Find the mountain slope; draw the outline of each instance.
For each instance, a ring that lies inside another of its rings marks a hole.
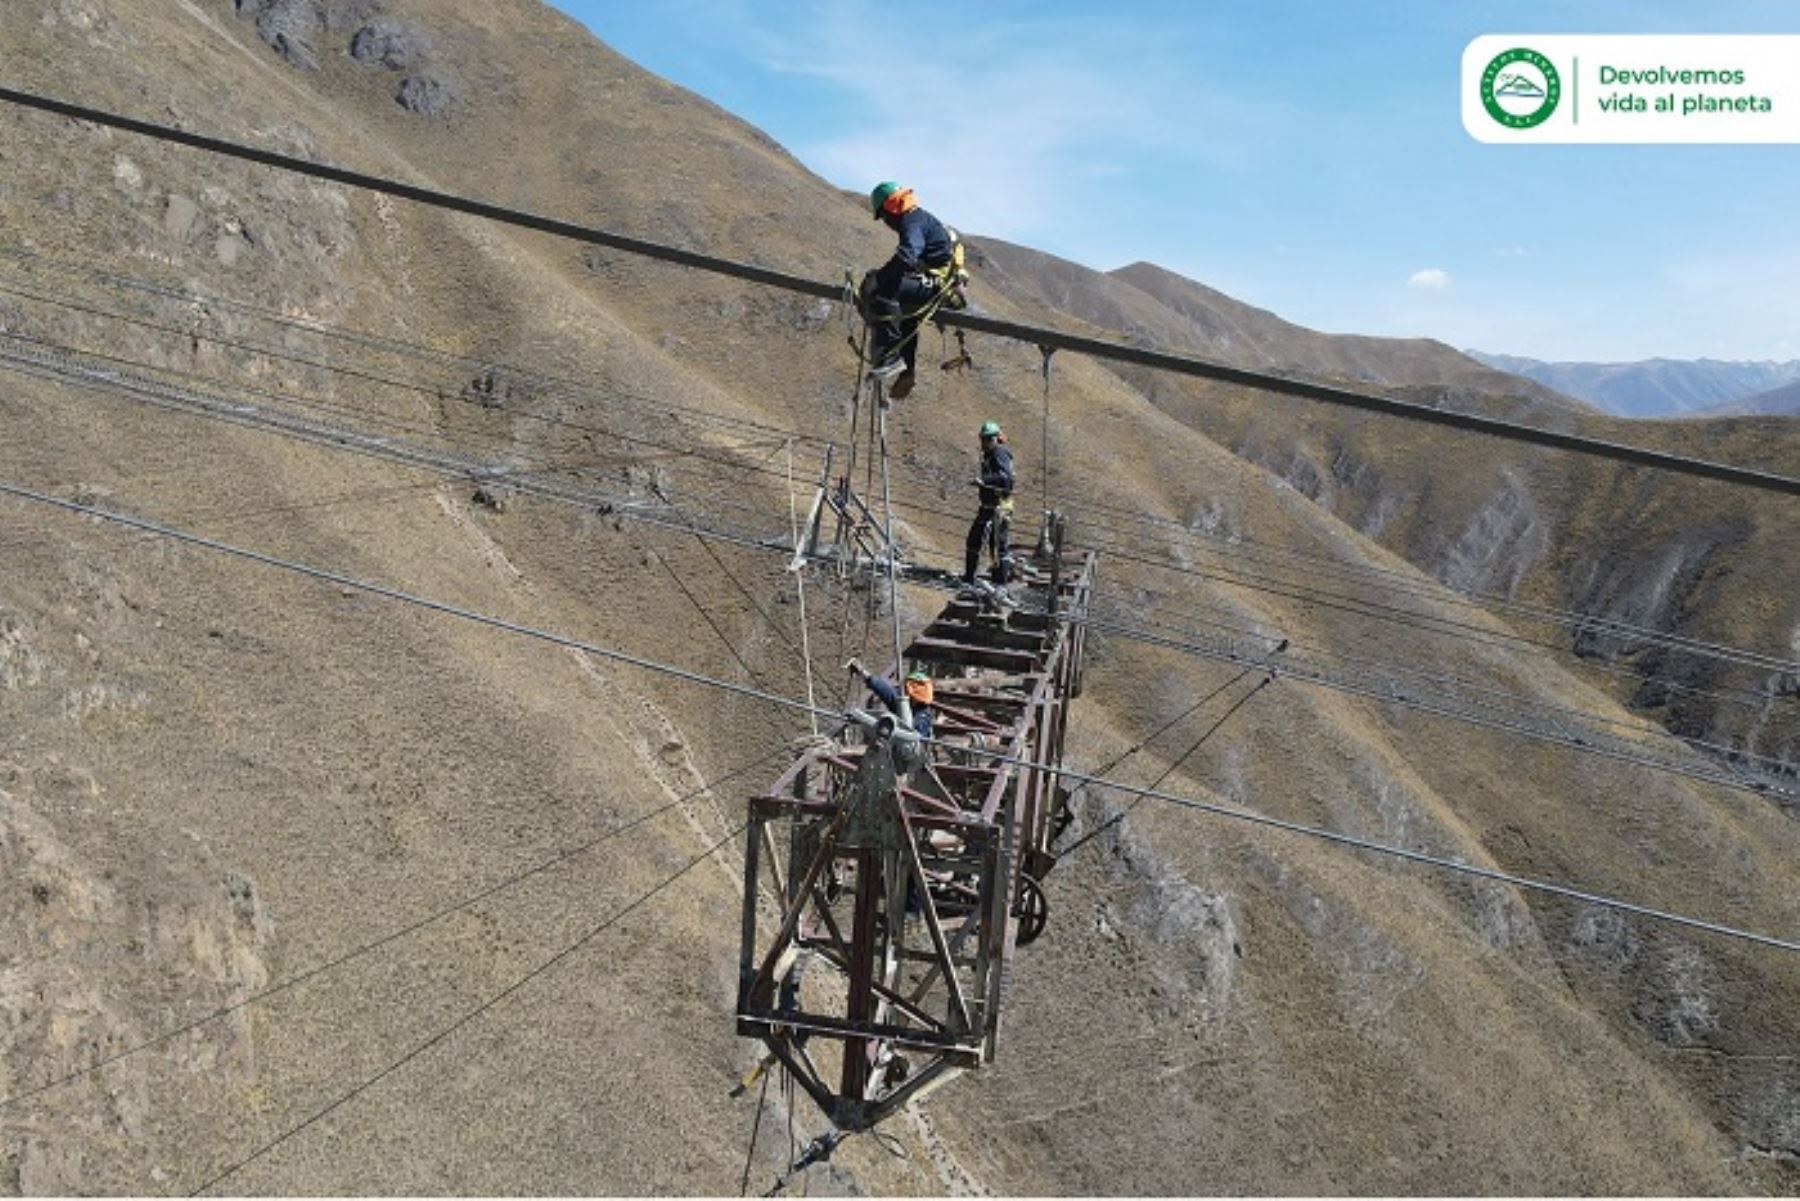
[[[0,1109],[0,1186],[20,1193],[185,1191],[296,1129],[220,1186],[251,1193],[728,1191],[737,1188],[756,1105],[726,1095],[752,1054],[732,1032],[738,851],[725,839],[802,724],[764,706],[198,550],[0,501],[0,1008],[7,1096],[443,913],[414,933],[67,1086]],[[471,484],[144,404],[112,388],[8,369],[0,396],[0,479],[97,502],[789,696],[802,695],[797,603],[781,557],[627,519],[665,495],[686,511],[778,536],[789,520],[784,450],[801,480],[817,477],[819,446],[781,431],[842,435],[854,367],[834,308],[42,117],[9,114],[0,213],[13,246],[96,270],[0,261],[2,332],[129,360],[134,370],[618,495],[610,512],[508,494],[483,504]],[[1051,927],[1018,962],[998,1066],[937,1093],[895,1130],[906,1158],[854,1139],[808,1182],[827,1191],[936,1192],[972,1182],[997,1191],[1791,1191],[1800,971],[1768,953],[1501,887],[1446,878],[1145,804],[1050,877]],[[525,0],[350,4],[32,0],[0,33],[15,84],[829,279],[887,252],[864,212],[745,124],[628,64],[564,18]],[[1779,932],[1800,927],[1795,824],[1765,801],[1284,679],[1265,688],[1168,779],[1180,792]],[[1275,552],[1336,557],[1422,593],[1408,603],[1496,638],[1435,640],[1328,605],[1102,557],[1107,598],[1144,616],[1225,615],[1244,627],[1512,689],[1528,703],[1633,717],[1577,671],[1514,650],[1498,617],[1467,612],[1393,551],[1260,466],[1342,435],[1380,446],[1382,478],[1429,482],[1418,523],[1459,486],[1419,467],[1443,448],[1390,427],[1345,429],[1266,397],[1244,431],[1200,418],[1199,400],[1060,355],[1053,368],[1050,491],[1083,522],[1120,502],[1184,525],[1210,516]],[[907,544],[922,558],[957,553],[975,425],[1002,419],[1035,486],[1041,363],[1035,348],[973,340],[974,369],[930,377],[892,419]],[[1068,753],[1083,768],[1115,758],[1237,671],[1099,634]],[[860,594],[808,579],[820,673],[870,644]],[[980,302],[1003,316],[1098,320],[1048,307],[1032,271],[982,273]],[[1177,336],[1193,321],[1138,284],[1074,276]],[[1756,423],[1708,423],[1687,433],[1721,455],[1782,454]],[[1204,713],[1119,766],[1126,779],[1154,779],[1204,730]],[[691,862],[693,871],[477,1017],[471,1013]],[[1586,489],[1617,483],[1600,472],[1530,496],[1584,529]],[[1735,559],[1765,632],[1787,620],[1779,589]],[[1193,564],[1194,542],[1168,526],[1140,524],[1131,545]],[[763,1119],[753,1185],[786,1161],[786,1113]],[[1677,496],[1648,488],[1641,536],[1668,546]],[[655,816],[490,896],[464,901],[648,813]],[[1761,514],[1721,509],[1759,553],[1780,551]],[[1289,353],[1241,313],[1251,339],[1282,363],[1338,353],[1319,343]],[[1493,471],[1530,475],[1535,458],[1480,445]],[[1580,411],[1543,395],[1504,402],[1573,422]],[[1723,604],[1684,584],[1699,629]],[[1391,348],[1358,345],[1341,362],[1382,366]],[[292,320],[353,327],[360,341],[305,330]],[[1253,399],[1228,394],[1218,410],[1248,421]],[[1084,794],[1083,829],[1117,802]],[[903,598],[915,626],[940,597]]]
[[[1630,636],[1601,635],[1568,614],[1672,632],[1690,640],[1750,649],[1790,665],[1800,641],[1800,607],[1788,591],[1796,545],[1787,501],[1547,451],[1498,448],[1486,438],[1445,439],[1416,427],[1338,412],[1274,395],[1131,368],[1116,373],[1159,408],[1268,470],[1298,492],[1459,591],[1514,612],[1529,635],[1599,666],[1595,681],[1670,730],[1795,764],[1800,761],[1800,717],[1793,704],[1795,672],[1656,648]],[[1543,389],[1481,368],[1435,344],[1337,338],[1301,332],[1285,370],[1330,379],[1331,368],[1383,374],[1388,391],[1417,401],[1470,407],[1511,419],[1696,457],[1758,465],[1784,475],[1800,469],[1800,438],[1769,417],[1642,426],[1588,412]],[[1049,256],[1006,248],[990,253],[1013,293],[1032,298],[1039,321],[1069,314],[1136,339],[1188,347],[1207,337],[1216,356],[1245,362],[1256,309],[1218,302],[1208,289],[1164,272],[1132,270],[1172,303],[1147,306],[1108,276]],[[1208,550],[1214,570],[1243,569],[1233,543],[1256,538],[1255,525],[1233,511],[1232,498],[1217,494],[1176,517],[1226,545]],[[1330,567],[1322,582],[1312,565],[1291,563],[1262,577],[1287,587],[1328,585],[1341,600],[1380,604],[1387,599],[1383,583]],[[1184,328],[1170,306],[1208,315]]]
[[[1054,312],[1104,329],[1124,332],[1134,343],[1165,350],[1190,353],[1256,369],[1385,385],[1422,383],[1451,384],[1532,397],[1552,407],[1581,408],[1579,404],[1519,377],[1492,370],[1435,341],[1322,334],[1293,324],[1152,264],[1138,263],[1104,274],[999,239],[980,238],[978,264],[985,280],[1012,296],[1027,297]]]

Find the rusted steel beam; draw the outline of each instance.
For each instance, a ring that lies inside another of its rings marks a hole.
[[[1022,650],[1040,655],[1048,641],[1047,631],[1032,632],[979,623],[968,623],[939,620],[931,623],[924,629],[922,637],[956,642],[968,646]]]
[[[867,848],[857,851],[855,858],[857,874],[847,1004],[847,1028],[858,1033],[844,1042],[840,1095],[847,1098],[865,1099],[871,1066],[872,1040],[866,1032],[875,1024],[875,961],[877,953],[877,925],[882,889],[879,850]]]
[[[949,782],[975,784],[985,784],[1002,770],[999,768],[974,764],[938,764],[935,769]]]
[[[760,836],[767,823],[753,816],[746,838],[744,888],[742,906],[738,1005],[741,1010],[751,1002],[750,992],[754,976],[758,896],[756,885],[758,875],[758,859],[762,841]]]
[[[972,709],[945,703],[942,698],[934,698],[934,705],[941,721],[946,717],[978,729],[996,732],[1003,728],[1001,724],[976,712]]]
[[[1049,630],[1055,623],[1043,613],[1015,611],[1007,617],[1007,625],[1012,629],[1036,632]],[[981,618],[983,614],[982,606],[976,602],[953,601],[941,611],[941,616],[960,621],[969,621]]]
[[[1000,703],[1019,703],[1035,686],[1039,671],[1032,671],[1009,675],[985,675],[976,680],[943,679],[938,682],[938,691],[956,698],[966,704],[984,700]]]
[[[914,1020],[922,1023],[931,1030],[944,1033],[948,1028],[945,1021],[932,1015],[900,993],[879,982],[872,982],[871,987],[878,996]],[[850,971],[847,956],[834,951],[821,948],[816,953],[847,976]]]
[[[978,841],[990,836],[993,823],[985,821],[972,809],[959,810],[957,816],[952,816],[946,811],[942,816],[931,813],[914,813],[910,815],[913,824],[923,829],[948,832],[971,841]],[[838,812],[841,807],[835,802],[797,799],[792,797],[758,796],[750,800],[752,815],[765,818],[810,817],[828,816]]]
[[[843,805],[832,819],[823,836],[805,875],[797,888],[798,895],[790,904],[774,941],[762,962],[748,991],[752,1005],[760,1003],[771,988],[775,965],[784,949],[793,938],[802,916],[811,899],[812,889],[832,857],[838,837],[851,809]]]
[[[950,993],[951,1012],[958,1020],[953,1028],[963,1032],[972,1028],[972,1019],[950,949],[947,945],[925,870],[920,862],[916,843],[902,808],[899,814],[905,836],[902,842],[902,848],[907,857],[907,865],[917,886],[921,915],[934,948],[945,968],[943,974]]]
[[[784,1013],[766,1009],[753,1009],[740,1014],[739,1027],[754,1035],[763,1032],[757,1027],[794,1030],[845,1039],[849,1045],[865,1041],[888,1041],[899,1047],[978,1057],[980,1053],[980,1037],[939,1032],[881,1022],[860,1022],[818,1014]]]
[[[1037,656],[1030,652],[969,645],[947,640],[922,637],[914,640],[905,652],[908,658],[922,662],[960,667],[989,668],[1007,671],[1030,672],[1037,664]]]

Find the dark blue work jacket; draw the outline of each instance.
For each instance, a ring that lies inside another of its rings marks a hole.
[[[996,442],[992,447],[985,450],[979,478],[981,483],[979,501],[981,508],[995,508],[1002,499],[1011,495],[1014,487],[1014,477],[1011,450],[1002,443]]]
[[[916,207],[896,218],[884,218],[885,223],[897,233],[898,241],[895,252],[879,273],[884,284],[897,283],[901,276],[947,265],[951,261],[953,244],[948,230],[937,218],[922,208]]]

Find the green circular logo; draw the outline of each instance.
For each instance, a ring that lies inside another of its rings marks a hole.
[[[1546,56],[1527,48],[1513,48],[1498,55],[1485,67],[1480,84],[1481,99],[1488,114],[1497,122],[1510,128],[1521,129],[1537,126],[1549,118],[1560,100],[1561,86],[1558,71]]]

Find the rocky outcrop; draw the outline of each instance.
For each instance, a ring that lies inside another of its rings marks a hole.
[[[412,70],[423,63],[430,48],[429,39],[416,25],[393,18],[380,18],[360,28],[354,35],[349,46],[350,58],[362,64],[379,66],[398,71]]]
[[[240,19],[254,21],[258,36],[288,64],[302,70],[317,70],[320,66],[320,48],[324,35],[345,32],[369,20],[380,8],[380,0],[233,0],[236,13]]]
[[[427,73],[411,75],[403,79],[395,95],[396,102],[408,111],[425,116],[437,116],[449,109],[458,98],[458,93],[451,83],[439,76]]]

